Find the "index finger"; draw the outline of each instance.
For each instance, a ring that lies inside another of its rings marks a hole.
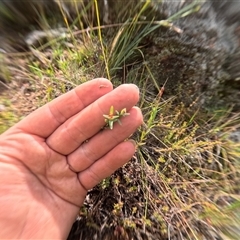
[[[45,138],[49,136],[53,132],[63,123],[68,119],[76,114],[102,96],[111,91],[112,91],[113,87],[110,81],[106,79],[102,78],[98,78],[90,81],[79,86],[67,93],[55,99],[32,113],[16,125],[14,126],[30,134],[33,134]]]

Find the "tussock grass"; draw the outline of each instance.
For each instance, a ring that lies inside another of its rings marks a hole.
[[[168,225],[165,229],[166,238],[173,237],[178,231],[178,238],[183,239],[202,239],[201,235],[215,237],[224,229],[226,235],[235,236],[233,239],[237,239],[239,235],[239,220],[233,211],[230,216],[228,211],[234,206],[238,209],[239,194],[238,196],[239,187],[237,183],[239,182],[239,144],[230,140],[230,125],[237,127],[239,123],[239,115],[230,117],[227,115],[222,118],[223,123],[219,125],[213,125],[216,123],[203,121],[201,116],[197,113],[190,115],[182,105],[178,106],[163,102],[157,104],[147,103],[146,109],[153,109],[150,113],[146,111],[146,125],[140,130],[139,145],[136,156],[140,161],[145,173],[146,181],[141,185],[148,197],[148,218],[155,214],[160,215]]]
[[[240,170],[240,143],[234,138],[240,126],[240,114],[221,109],[210,112],[195,106],[195,102],[186,106],[183,101],[179,101],[180,92],[173,97],[164,93],[168,91],[168,79],[163,83],[159,83],[149,61],[145,47],[150,36],[156,29],[178,32],[182,30],[174,25],[174,21],[198,10],[200,6],[197,0],[168,19],[157,19],[151,1],[141,2],[130,1],[126,2],[117,1],[114,6],[109,2],[114,21],[110,24],[102,23],[106,13],[102,12],[99,1],[82,2],[81,12],[77,1],[73,1],[73,5],[78,13],[76,19],[71,26],[63,12],[63,17],[69,31],[65,36],[51,40],[38,48],[33,48],[31,53],[25,61],[21,74],[17,72],[14,76],[27,76],[28,82],[27,91],[22,94],[26,97],[22,100],[23,106],[30,95],[32,100],[30,104],[37,107],[64,93],[77,85],[99,76],[108,77],[116,87],[122,83],[136,83],[140,89],[141,99],[138,105],[142,109],[144,116],[144,124],[133,136],[138,145],[136,153],[131,161],[109,178],[105,180],[90,192],[68,239],[91,239],[95,238],[100,239],[222,239],[238,239],[240,235],[240,204],[239,186]],[[88,18],[89,11],[96,16],[96,22]],[[10,89],[15,88],[10,83]],[[28,113],[24,110],[22,116]],[[75,23],[79,28],[75,29]]]

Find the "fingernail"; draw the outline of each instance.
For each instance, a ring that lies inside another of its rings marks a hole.
[[[135,84],[131,83],[127,83],[124,85],[129,85],[134,86],[139,92],[139,87]]]
[[[134,146],[136,149],[137,145],[136,141],[132,140],[134,139],[129,139],[128,142],[131,142]]]
[[[138,86],[134,84],[135,88],[139,91],[139,87]]]

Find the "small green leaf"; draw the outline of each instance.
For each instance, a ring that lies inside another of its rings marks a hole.
[[[117,122],[118,120],[119,125],[122,125],[121,121],[118,119]]]
[[[125,111],[127,111],[126,108],[122,109],[119,114],[119,111],[115,110],[115,115],[113,115],[114,113],[114,108],[115,107],[111,106],[109,112],[109,114],[107,115],[104,114],[103,116],[105,119],[106,125],[111,129],[113,129],[113,125],[116,121],[117,122],[121,125],[122,125],[120,119],[121,117],[129,115],[131,115]]]
[[[109,121],[108,125],[109,123],[109,127],[112,131],[113,127],[113,123],[115,123],[113,121]]]
[[[103,115],[105,119],[105,121],[111,120],[112,119],[108,116],[110,115]]]
[[[124,116],[126,113],[126,108],[125,108],[121,110],[120,115]]]

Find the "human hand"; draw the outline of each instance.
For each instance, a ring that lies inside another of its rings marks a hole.
[[[4,133],[0,137],[0,238],[17,239],[23,238],[40,239],[46,238],[51,239],[66,239],[77,214],[85,198],[87,191],[127,162],[133,155],[136,147],[132,141],[124,141],[142,124],[142,115],[140,109],[133,106],[139,101],[139,92],[136,86],[131,84],[125,84],[113,90],[111,82],[105,79],[96,79],[83,84],[40,108]],[[113,129],[102,129],[105,124],[103,114],[107,114],[112,105],[118,112],[125,107],[131,115],[121,118],[122,125],[115,124]]]

